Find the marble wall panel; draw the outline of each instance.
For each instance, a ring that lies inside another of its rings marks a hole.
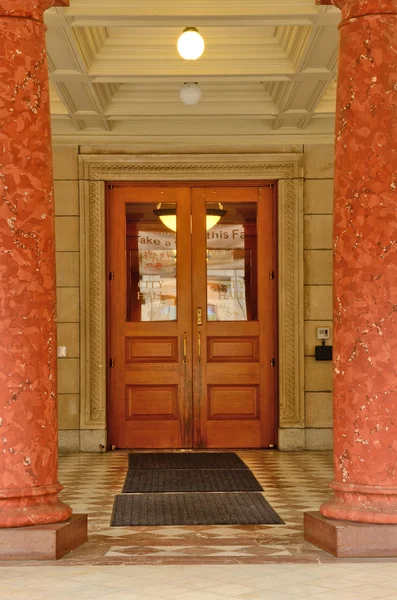
[[[305,179],[332,179],[334,172],[334,145],[325,145],[309,144],[304,146],[304,173]]]
[[[333,185],[334,183],[332,178],[328,179],[305,179],[304,186],[304,211],[305,215],[315,214],[332,215],[333,211]]]
[[[70,251],[78,252],[80,244],[79,233],[79,220],[78,216],[57,216],[55,219],[56,252]]]
[[[333,413],[332,392],[306,392],[306,427],[311,428],[332,428],[333,420]]]
[[[79,358],[58,358],[58,394],[79,394],[80,377],[79,375],[80,371]]]
[[[316,450],[332,448],[332,374],[332,362],[315,360],[315,346],[321,344],[317,337],[317,327],[330,327],[331,338],[325,343],[332,346],[332,252],[334,146],[306,145],[304,151],[305,178],[304,187],[304,248],[305,270],[305,403],[306,448]]]
[[[304,216],[304,248],[306,249],[319,250],[332,249],[332,233],[333,219],[332,215],[318,214],[310,214]]]
[[[305,285],[332,285],[332,250],[304,250],[304,269]]]
[[[57,287],[57,323],[79,323],[80,319],[80,291],[79,287]]]
[[[58,346],[67,346],[67,358],[78,358],[80,355],[80,332],[79,323],[71,323],[66,322],[66,323],[57,323]]]
[[[80,425],[80,366],[79,362],[80,346],[80,269],[79,265],[80,257],[79,189],[78,176],[78,145],[53,145],[54,172],[55,226],[57,280],[57,345],[67,346],[67,358],[58,359],[58,421],[60,433],[59,446],[61,450],[77,451],[81,443],[78,433]]]
[[[79,216],[79,199],[78,180],[54,180],[54,187],[55,209],[55,216]]]
[[[78,430],[80,427],[80,399],[79,394],[58,394],[58,419],[59,429],[68,430]]]

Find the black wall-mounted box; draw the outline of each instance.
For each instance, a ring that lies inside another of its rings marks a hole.
[[[316,361],[331,361],[332,359],[332,346],[328,346],[322,345],[320,346],[316,346],[315,349],[315,357]]]

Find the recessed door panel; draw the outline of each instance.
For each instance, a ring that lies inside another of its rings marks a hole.
[[[178,397],[178,385],[126,385],[126,420],[133,421],[138,420],[180,420]]]
[[[126,337],[126,363],[165,363],[167,362],[178,363],[178,337]]]
[[[260,409],[259,386],[255,385],[227,385],[208,385],[208,420],[224,420],[243,419],[258,420],[260,417]]]
[[[239,337],[235,336],[223,337],[219,336],[213,338],[209,336],[207,340],[208,354],[208,362],[257,362],[259,358],[259,341],[258,337]]]

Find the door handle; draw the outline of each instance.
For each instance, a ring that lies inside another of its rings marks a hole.
[[[198,348],[198,357],[197,362],[198,364],[202,364],[201,353],[201,332],[198,332],[197,336]]]
[[[202,308],[200,307],[198,307],[196,313],[196,322],[197,326],[201,326],[202,324]]]
[[[187,334],[188,333],[184,332],[183,337],[183,364],[186,364],[187,362]]]

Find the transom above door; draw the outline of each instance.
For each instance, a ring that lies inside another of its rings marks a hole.
[[[108,293],[109,407],[109,444],[122,448],[221,448],[268,447],[275,444],[276,418],[276,265],[275,200],[272,187],[268,184],[220,185],[214,186],[201,184],[148,185],[114,184],[107,197],[108,232],[107,259],[110,276]]]

